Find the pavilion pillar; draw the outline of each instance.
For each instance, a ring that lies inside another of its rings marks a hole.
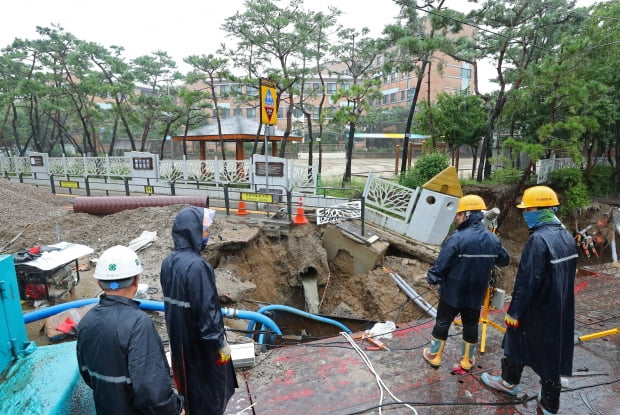
[[[236,140],[236,160],[244,160],[244,149],[243,142],[242,140],[238,140],[237,142]]]
[[[278,154],[278,147],[277,145],[278,141],[274,140],[272,142],[271,151],[271,155],[272,157],[276,157]]]
[[[200,160],[206,160],[206,142],[202,140],[200,141],[199,142],[199,152]]]

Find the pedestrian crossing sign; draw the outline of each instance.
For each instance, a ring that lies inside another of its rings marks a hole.
[[[265,78],[261,78],[260,83],[260,92],[261,114],[261,123],[271,125],[275,125],[277,122],[276,88],[276,83],[273,81]]]

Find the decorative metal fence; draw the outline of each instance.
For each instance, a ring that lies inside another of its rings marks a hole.
[[[547,183],[550,179],[551,172],[558,169],[567,168],[581,168],[584,166],[580,166],[575,163],[572,158],[552,158],[548,159],[544,159],[539,161],[539,167],[537,181],[538,184]],[[609,165],[607,158],[597,158],[594,162],[598,165]]]
[[[208,183],[218,185],[229,184],[252,185],[252,164],[250,160],[216,160],[166,160],[160,161],[158,166],[159,176],[158,181],[171,184],[180,183]],[[127,157],[48,157],[49,175],[64,177],[74,177],[112,179],[132,179],[131,159]],[[309,166],[289,159],[286,169],[287,179],[290,188],[308,189],[316,187],[318,166]],[[4,175],[25,176],[33,175],[29,157],[0,157],[0,173]]]

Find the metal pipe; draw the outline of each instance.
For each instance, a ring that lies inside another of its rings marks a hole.
[[[179,204],[184,204],[202,207],[208,207],[208,197],[202,196],[98,196],[96,197],[77,197],[73,203],[73,210],[77,213],[86,213],[98,215],[107,215],[126,210],[134,209],[142,207],[148,207],[165,206]]]
[[[390,276],[394,279],[398,286],[404,291],[406,295],[432,317],[436,319],[437,313],[435,308],[431,305],[420,295],[411,287],[407,284],[401,276],[393,272],[389,272]]]

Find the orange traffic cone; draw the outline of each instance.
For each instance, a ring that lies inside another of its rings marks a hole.
[[[302,198],[300,196],[298,204],[297,212],[293,220],[294,225],[295,224],[308,224],[309,222],[307,218],[305,217],[305,213],[302,202]]]
[[[240,201],[238,207],[236,214],[239,215],[248,215],[248,211],[246,210],[245,203],[244,201]]]

